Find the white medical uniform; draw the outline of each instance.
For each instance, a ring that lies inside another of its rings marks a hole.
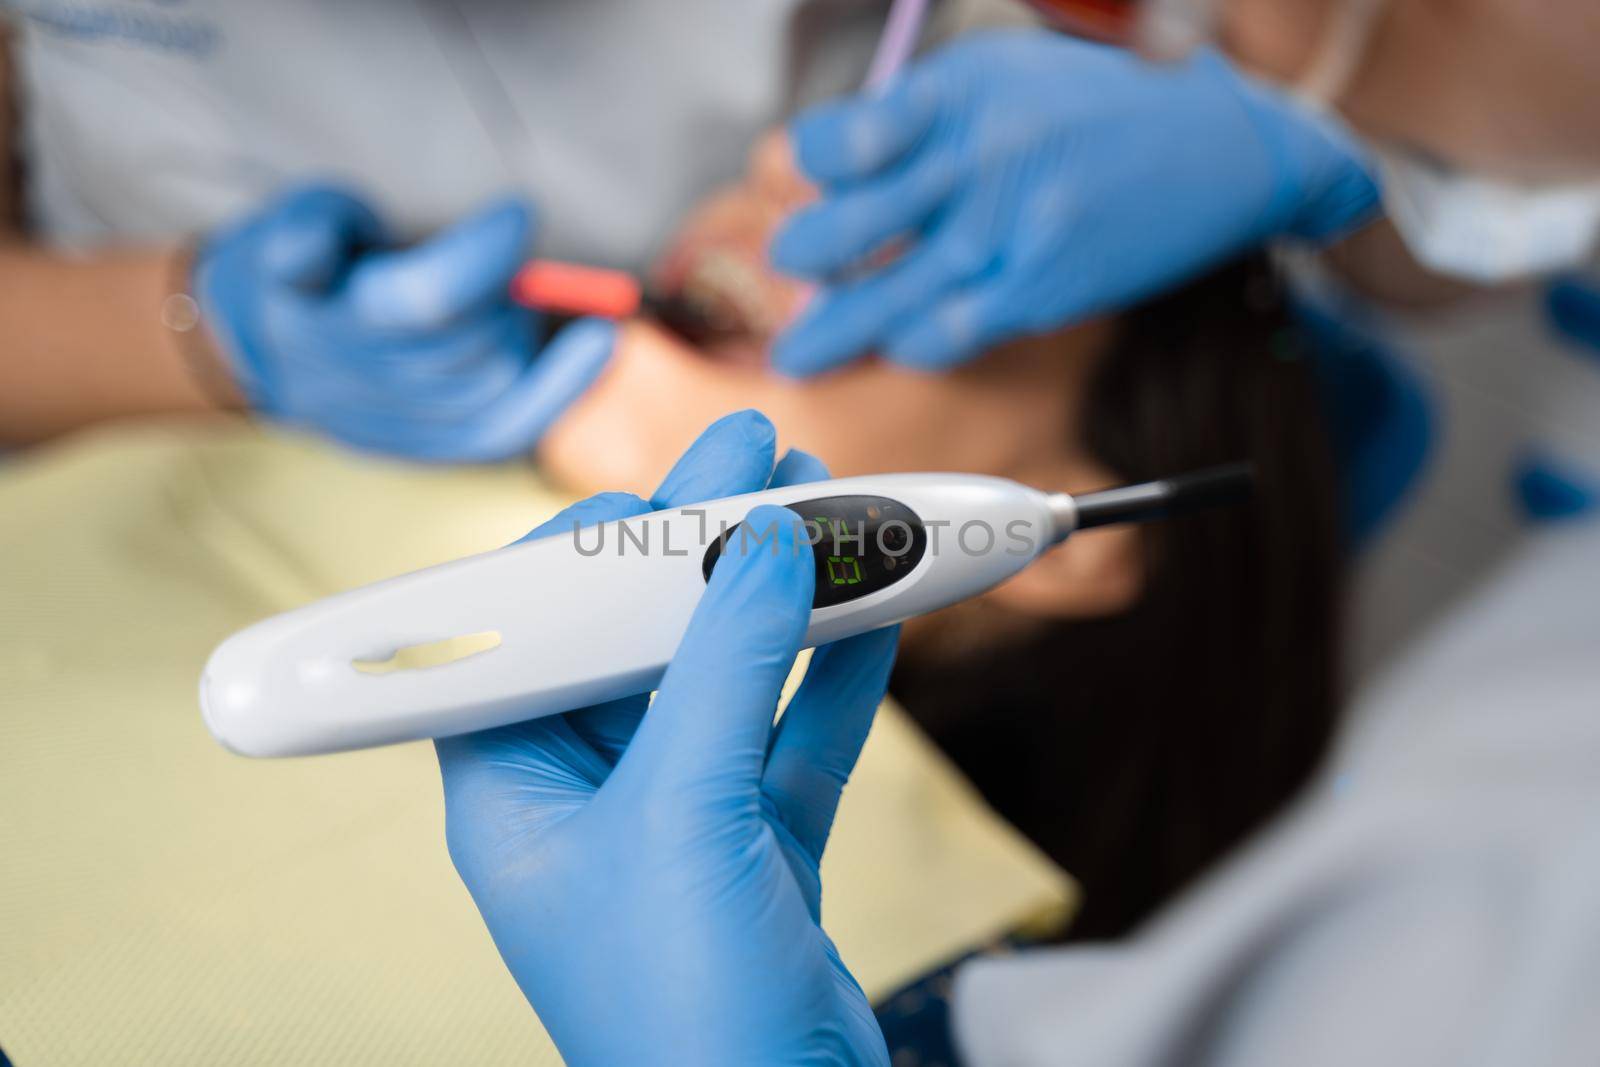
[[[198,231],[255,207],[289,182],[321,177],[341,180],[370,196],[405,236],[447,224],[497,192],[520,191],[540,209],[540,253],[638,269],[647,262],[688,209],[710,188],[741,173],[752,141],[800,103],[855,87],[866,67],[888,0],[328,0],[0,0],[17,29],[28,211],[37,233],[58,244],[92,245],[111,240],[165,239]]]

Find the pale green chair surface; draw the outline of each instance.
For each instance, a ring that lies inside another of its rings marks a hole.
[[[252,761],[224,752],[203,729],[195,697],[199,670],[215,642],[254,619],[357,584],[511,542],[566,502],[525,465],[466,470],[395,465],[246,426],[142,426],[98,432],[16,457],[0,468],[0,1046],[18,1064],[550,1064],[559,1058],[501,963],[445,852],[438,773],[431,744],[285,761]],[[824,864],[824,923],[870,994],[881,994],[951,955],[1043,914],[1065,915],[1073,900],[1072,882],[994,815],[898,710],[885,705],[845,798]]]

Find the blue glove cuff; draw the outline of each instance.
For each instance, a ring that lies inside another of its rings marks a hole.
[[[261,332],[254,306],[246,293],[234,291],[241,288],[241,282],[231,277],[224,259],[212,256],[211,237],[196,244],[189,289],[200,309],[202,326],[214,343],[250,410],[270,415],[275,414],[270,399],[273,393],[259,345],[251,340]]]

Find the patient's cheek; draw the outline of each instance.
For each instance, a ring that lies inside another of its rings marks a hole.
[[[775,314],[780,329],[788,325],[802,312],[818,290],[815,284],[780,274],[772,268],[766,251],[777,232],[794,212],[816,201],[820,191],[801,174],[795,162],[791,143],[785,130],[778,129],[763,137],[756,150],[752,171],[768,213],[763,241],[762,265],[777,281],[780,291]]]
[[[625,323],[607,368],[593,386],[559,418],[537,447],[535,455],[544,473],[562,487],[578,494],[617,490],[648,496],[679,456],[713,420],[723,415],[750,405],[750,398],[725,369],[678,343],[646,322]]]

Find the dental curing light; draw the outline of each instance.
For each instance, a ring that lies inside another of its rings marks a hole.
[[[235,753],[260,757],[323,753],[475,731],[649,691],[660,681],[717,560],[730,542],[743,551],[777,551],[773,530],[751,530],[744,518],[756,505],[779,504],[794,513],[801,549],[815,556],[816,584],[807,647],[841,639],[945,607],[994,587],[1077,529],[1158,518],[1179,510],[1243,499],[1252,483],[1251,467],[1241,463],[1143,484],[1079,495],[1049,494],[994,476],[925,473],[854,477],[762,491],[562,532],[356,589],[262,621],[226,639],[209,658],[199,686],[204,719],[215,738]]]

